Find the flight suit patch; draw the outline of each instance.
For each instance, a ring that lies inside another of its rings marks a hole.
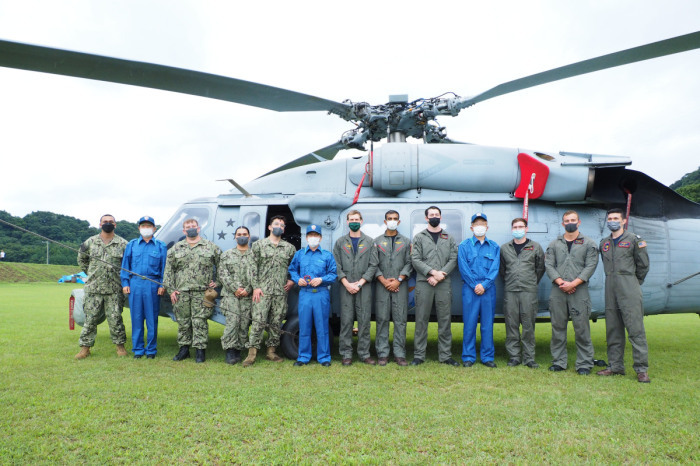
[[[440,238],[444,239],[448,239],[448,234],[446,233],[441,233],[440,236]]]
[[[604,252],[608,252],[610,249],[610,243],[611,242],[607,241],[603,244],[602,251]]]
[[[626,242],[620,242],[618,243],[618,247],[623,248],[629,248],[630,246],[630,242],[628,241],[624,241]]]
[[[584,243],[584,239],[576,239],[575,241],[574,239],[574,244],[582,244]]]
[[[643,248],[647,246],[647,243],[644,241],[639,241],[638,243],[638,247],[641,248]]]
[[[530,251],[534,250],[534,246],[527,246],[523,248],[523,250]]]

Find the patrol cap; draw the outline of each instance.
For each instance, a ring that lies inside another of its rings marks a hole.
[[[148,222],[155,226],[156,224],[153,218],[149,216],[144,216],[140,218],[138,222],[138,225],[140,225],[145,222]]]
[[[320,235],[322,235],[322,230],[320,226],[313,224],[306,227],[306,234],[313,232],[317,233]]]
[[[488,221],[486,214],[482,213],[483,212],[478,212],[471,217],[471,223],[474,223],[478,218],[482,218],[483,220]]]

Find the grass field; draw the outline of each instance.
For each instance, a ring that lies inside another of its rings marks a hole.
[[[549,324],[537,324],[537,360],[542,369],[508,368],[505,364],[503,324],[495,324],[498,369],[449,367],[431,361],[419,367],[372,367],[356,364],[348,368],[340,366],[335,347],[333,365],[327,369],[315,364],[300,368],[263,361],[250,368],[224,365],[219,340],[223,327],[210,323],[210,347],[206,364],[171,361],[176,349],[176,323],[160,318],[159,355],[155,360],[117,359],[106,324],[101,324],[92,357],[75,362],[79,329],[68,330],[67,303],[73,285],[46,283],[0,284],[0,463],[227,463],[231,462],[286,463],[424,463],[503,462],[514,463],[597,463],[700,462],[700,320],[696,314],[647,317],[652,384],[636,383],[627,351],[628,377],[605,378],[549,372]],[[605,358],[604,322],[591,325],[597,358]],[[461,346],[461,325],[453,325],[453,354],[458,357]],[[436,330],[432,324],[428,358],[436,358]],[[570,368],[573,364],[574,350],[570,340]],[[127,309],[125,319],[130,333]]]
[[[7,262],[3,262],[0,262],[0,283],[35,282],[51,282],[56,283],[61,276],[80,272],[79,266],[52,265],[23,263]]]

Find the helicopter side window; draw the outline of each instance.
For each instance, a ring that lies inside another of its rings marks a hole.
[[[464,225],[465,225],[462,212],[455,209],[441,209],[442,213],[442,220],[441,227],[459,243],[464,239]],[[425,219],[425,210],[414,210],[411,215],[411,238],[412,238],[427,227],[427,223]]]
[[[260,219],[260,215],[256,212],[249,212],[244,215],[241,224],[249,229],[250,233],[250,243],[251,245],[261,237]]]
[[[169,250],[176,242],[185,238],[182,229],[182,225],[185,220],[191,218],[195,218],[198,222],[201,229],[200,235],[206,239],[206,234],[204,233],[209,222],[209,217],[210,213],[208,209],[199,207],[183,207],[156,233],[155,238],[164,242]]]

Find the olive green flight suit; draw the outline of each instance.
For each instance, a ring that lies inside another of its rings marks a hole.
[[[375,347],[379,358],[388,357],[390,352],[389,341],[389,326],[390,318],[394,321],[393,350],[395,358],[406,358],[405,350],[406,328],[408,305],[408,278],[412,271],[410,254],[411,250],[410,240],[397,232],[396,236],[381,235],[375,238],[372,262],[376,267],[375,277],[393,278],[398,279],[401,275],[406,278],[401,284],[396,292],[389,292],[378,280],[375,286],[376,320],[376,326]]]
[[[436,245],[429,231],[425,229],[414,236],[411,256],[412,266],[417,272],[415,292],[416,308],[416,317],[414,339],[414,358],[424,361],[426,354],[428,326],[433,303],[435,303],[438,325],[438,349],[440,362],[446,361],[452,357],[451,350],[452,339],[451,326],[451,280],[449,275],[457,266],[458,249],[454,238],[443,230],[440,234]],[[427,282],[428,274],[432,270],[444,271],[448,274],[446,278],[434,287]]]
[[[625,328],[632,348],[633,368],[638,373],[648,372],[648,350],[643,319],[644,315],[641,286],[649,269],[649,259],[645,242],[638,236],[626,230],[619,238],[616,246],[611,235],[600,242],[600,251],[606,276],[605,287],[605,302],[607,352],[610,369],[614,372],[624,372]]]
[[[544,256],[544,251],[538,243],[528,239],[519,254],[516,253],[513,240],[500,246],[500,274],[503,278],[505,286],[503,311],[505,319],[506,335],[505,345],[510,359],[521,360],[521,343],[522,345],[522,364],[534,363],[535,353],[535,325],[538,308],[538,284],[545,271]],[[522,339],[519,331],[522,324]]]
[[[552,282],[552,287],[549,303],[552,331],[552,337],[550,345],[552,357],[552,364],[567,369],[567,326],[570,317],[574,328],[577,351],[575,370],[586,369],[590,370],[593,366],[594,351],[590,334],[590,324],[591,302],[588,290],[588,281],[595,271],[598,261],[598,249],[593,241],[579,233],[578,237],[574,240],[569,253],[566,241],[562,235],[550,243],[546,251],[545,262],[546,272]],[[572,294],[568,294],[560,290],[554,281],[559,278],[570,282],[579,277],[584,282],[578,286],[576,292]]]
[[[333,252],[337,267],[338,282],[342,284],[339,288],[341,311],[341,322],[339,340],[339,351],[342,359],[352,359],[352,348],[353,326],[356,316],[358,324],[358,343],[357,352],[361,361],[370,357],[370,342],[372,294],[371,284],[376,268],[371,266],[370,261],[374,244],[371,237],[361,232],[361,236],[358,243],[357,252],[353,250],[352,242],[349,234],[339,238],[334,245]],[[356,295],[351,294],[346,290],[341,281],[344,276],[351,283],[364,278],[367,282]]]

